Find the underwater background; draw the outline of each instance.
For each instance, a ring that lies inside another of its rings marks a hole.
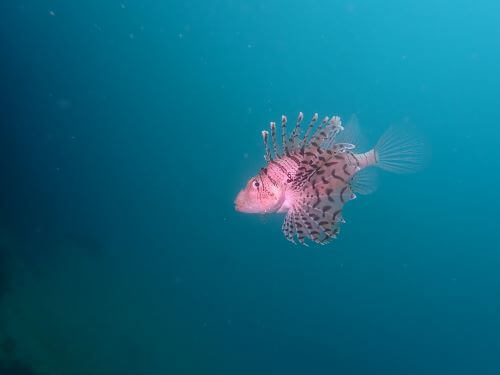
[[[207,1],[61,1],[30,0],[0,2],[1,81],[0,96],[0,374],[500,374],[500,248],[498,244],[500,113],[500,2],[490,0],[473,1],[284,1],[217,0]],[[260,131],[285,113],[292,121],[299,112],[348,117],[355,113],[371,145],[390,124],[410,123],[426,138],[432,154],[424,170],[411,176],[381,173],[378,191],[347,204],[340,238],[326,246],[298,246],[286,241],[281,232],[282,216],[247,215],[234,212],[234,196],[264,163]]]

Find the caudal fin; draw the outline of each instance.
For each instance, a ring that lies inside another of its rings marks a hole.
[[[420,170],[424,165],[427,158],[428,152],[422,137],[415,132],[404,127],[392,126],[380,138],[375,147],[375,153],[377,162],[376,165],[382,169],[392,172],[399,173],[411,173]]]

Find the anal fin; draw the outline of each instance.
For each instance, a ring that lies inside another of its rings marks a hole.
[[[373,193],[377,190],[378,186],[378,174],[375,168],[369,167],[356,172],[354,176],[350,179],[350,186],[353,192],[358,193],[363,195],[367,195]]]

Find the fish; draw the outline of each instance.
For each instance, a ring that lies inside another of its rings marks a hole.
[[[285,218],[282,227],[282,232],[289,241],[306,245],[311,241],[318,244],[327,244],[339,235],[341,226],[345,221],[342,213],[345,205],[356,198],[358,194],[369,194],[376,189],[376,177],[375,168],[398,173],[408,173],[416,171],[422,167],[424,159],[424,144],[421,139],[397,127],[390,127],[380,138],[374,147],[364,152],[353,143],[359,133],[357,119],[354,115],[350,122],[351,126],[345,129],[339,116],[324,117],[320,122],[318,113],[314,113],[302,135],[302,126],[304,115],[300,111],[291,132],[287,131],[288,119],[284,114],[281,119],[281,145],[278,141],[276,122],[270,122],[270,129],[262,131],[265,164],[256,175],[250,178],[243,189],[238,193],[234,202],[236,211],[243,213],[260,214],[285,213]]]

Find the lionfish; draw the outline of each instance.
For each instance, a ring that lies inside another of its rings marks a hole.
[[[290,135],[286,134],[287,116],[281,116],[281,147],[278,146],[275,121],[270,123],[272,152],[268,143],[269,132],[264,130],[262,134],[265,150],[265,165],[256,176],[252,177],[236,197],[235,206],[237,211],[247,213],[287,213],[281,230],[289,241],[305,244],[305,238],[320,244],[326,244],[338,236],[341,224],[345,222],[342,215],[342,209],[346,203],[356,198],[356,193],[367,194],[374,190],[370,171],[374,166],[388,171],[404,173],[414,171],[421,165],[422,143],[416,138],[410,137],[394,128],[389,128],[382,136],[372,150],[356,153],[354,144],[341,141],[343,128],[340,117],[325,117],[320,123],[316,112],[311,119],[302,137],[300,128],[304,117],[301,111]]]

